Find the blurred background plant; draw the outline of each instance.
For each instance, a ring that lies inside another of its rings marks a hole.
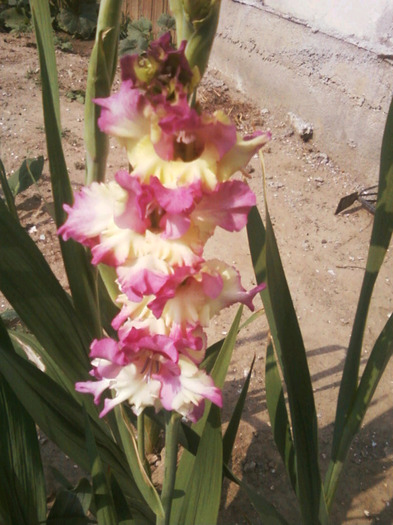
[[[50,6],[52,21],[54,28],[65,32],[73,36],[83,39],[88,39],[93,38],[97,24],[98,9],[99,5],[96,0],[50,0]],[[0,5],[0,28],[4,31],[23,32],[32,30],[32,24],[29,0],[3,0]]]
[[[157,19],[158,31],[153,31],[153,22],[142,16],[137,20],[131,20],[127,15],[123,15],[123,20],[121,25],[120,38],[120,55],[137,53],[140,54],[147,50],[149,43],[163,34],[169,32],[174,36],[176,27],[175,20],[171,15],[164,13]]]

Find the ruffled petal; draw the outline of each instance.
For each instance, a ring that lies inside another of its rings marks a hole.
[[[207,375],[205,371],[201,370],[190,360],[181,355],[177,366],[169,363],[162,367],[160,374],[154,374],[153,377],[159,379],[162,385],[160,392],[160,397],[163,407],[167,410],[174,410],[195,423],[201,416],[203,412],[205,398],[222,408],[222,395],[220,390],[215,386],[211,377]]]
[[[229,181],[219,184],[213,192],[205,194],[196,207],[191,216],[191,221],[196,225],[199,230],[202,242],[205,242],[213,233],[216,225],[228,231],[240,231],[247,223],[248,214],[252,206],[256,205],[256,199],[255,195],[250,189],[247,184],[241,181],[236,180],[234,181]]]
[[[224,155],[218,164],[218,171],[217,176],[220,181],[227,181],[231,175],[237,171],[245,167],[253,156],[264,145],[271,139],[271,132],[262,132],[258,131],[253,134],[245,137],[242,140],[239,136],[234,147]]]
[[[129,81],[125,81],[121,84],[119,92],[111,95],[111,97],[95,99],[94,102],[102,107],[100,116],[98,120],[98,124],[102,132],[109,134],[118,138],[124,146],[131,147],[144,136],[150,132],[150,122],[147,116],[151,110],[144,95],[137,89],[132,89],[132,83]]]
[[[74,206],[64,205],[64,209],[68,213],[68,217],[66,221],[58,230],[58,234],[62,236],[65,241],[71,238],[85,245],[90,246],[94,243],[101,233],[114,225],[113,219],[116,214],[120,214],[124,212],[127,200],[127,192],[114,182],[106,184],[94,182],[88,187],[83,187],[80,191],[75,194]]]
[[[159,295],[149,302],[148,306],[156,317],[161,317],[168,326],[173,323],[183,326],[190,324],[199,324],[204,327],[208,326],[210,320],[224,308],[239,302],[245,304],[253,311],[254,307],[252,301],[254,297],[265,285],[260,285],[247,292],[241,285],[240,276],[234,268],[219,260],[215,259],[210,261],[206,261],[198,273],[185,279],[175,290],[168,283],[164,286]]]

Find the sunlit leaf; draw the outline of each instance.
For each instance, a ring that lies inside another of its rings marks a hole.
[[[8,184],[12,193],[14,197],[18,194],[24,191],[39,180],[42,174],[44,163],[44,158],[45,157],[41,156],[36,159],[25,159],[22,164],[20,168],[13,173],[8,179]]]
[[[266,205],[266,231],[257,209],[253,208],[249,216],[248,233],[250,246],[257,282],[266,282],[266,288],[261,294],[275,347],[282,370],[288,394],[295,454],[295,463],[297,480],[296,489],[297,495],[305,523],[327,523],[327,512],[318,462],[318,437],[316,413],[309,370],[303,341],[279,254],[268,210]]]
[[[254,366],[255,360],[255,355],[252,362],[244,384],[231,416],[230,420],[226,429],[223,439],[223,461],[225,465],[229,462],[233,447],[235,442],[236,436],[240,422],[244,407],[250,383],[252,371]]]
[[[215,405],[211,405],[207,419],[203,429],[198,449],[192,469],[189,474],[192,481],[187,487],[184,500],[179,517],[175,522],[171,517],[170,523],[185,524],[191,523],[197,525],[214,524],[217,520],[221,496],[223,457],[220,409]]]
[[[393,353],[393,315],[391,315],[375,344],[372,350],[363,373],[347,418],[335,457],[330,462],[326,478],[326,495],[328,507],[332,504],[348,451],[354,436],[359,430],[367,410],[380,380]]]
[[[134,432],[130,424],[125,418],[122,408],[119,405],[114,408],[122,445],[124,449],[128,464],[140,491],[150,508],[152,509],[156,516],[164,516],[164,511],[158,494],[153,484],[145,471],[142,460],[139,455]]]

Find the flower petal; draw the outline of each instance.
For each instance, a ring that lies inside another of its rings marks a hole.
[[[58,234],[62,236],[65,241],[71,238],[87,246],[91,246],[103,231],[113,225],[113,218],[116,213],[123,213],[127,199],[127,193],[119,185],[114,182],[107,184],[94,182],[88,187],[83,187],[80,191],[75,194],[74,206],[64,205],[64,209],[68,213],[68,217],[66,221],[58,230]]]
[[[195,423],[203,414],[204,399],[208,399],[222,408],[222,395],[220,389],[214,386],[214,383],[211,377],[207,375],[205,371],[201,370],[190,360],[180,355],[178,365],[167,363],[163,366],[159,374],[153,374],[153,377],[158,379],[162,384],[160,392],[160,397],[163,407],[168,410],[174,410]]]
[[[240,277],[238,273],[234,268],[219,260],[215,259],[205,262],[198,273],[189,277],[174,289],[173,284],[166,283],[158,296],[148,303],[148,306],[157,318],[161,317],[168,326],[173,323],[184,327],[190,324],[194,325],[199,324],[204,327],[208,326],[210,320],[222,309],[238,302],[245,304],[252,310],[254,309],[252,302],[253,298],[264,286],[263,284],[254,288],[248,292],[241,286]]]
[[[223,181],[228,180],[231,175],[237,171],[245,167],[256,152],[271,139],[271,132],[262,132],[258,131],[253,134],[242,139],[239,137],[234,147],[223,156],[218,165],[218,180]]]
[[[248,214],[252,206],[256,205],[256,199],[254,194],[250,189],[247,184],[238,180],[233,181],[228,181],[217,185],[216,189],[212,192],[205,194],[196,207],[191,216],[191,220],[199,229],[202,241],[206,241],[213,233],[216,225],[228,231],[239,231],[246,225]]]
[[[123,81],[118,92],[106,98],[95,99],[94,102],[102,107],[101,112],[98,120],[98,124],[102,132],[109,134],[118,138],[120,142],[128,147],[132,147],[137,141],[150,132],[150,122],[147,116],[150,110],[144,95],[137,89],[133,89],[130,81]]]

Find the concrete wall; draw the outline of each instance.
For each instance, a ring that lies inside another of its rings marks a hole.
[[[393,4],[391,0],[332,0],[321,2],[314,0],[239,0],[242,2],[259,7],[264,7],[284,16],[293,17],[304,22],[312,28],[343,39],[375,52],[388,54],[393,52]]]
[[[210,64],[224,74],[234,86],[242,91],[261,107],[269,107],[281,113],[283,117],[290,111],[311,122],[314,127],[314,143],[332,158],[341,161],[343,166],[360,174],[366,170],[377,171],[382,133],[393,90],[393,68],[391,62],[380,57],[374,52],[360,48],[343,40],[323,33],[280,14],[275,14],[265,7],[248,5],[230,0],[222,0],[222,9],[217,37],[214,45]],[[329,5],[339,4],[339,0],[330,0]],[[382,4],[383,0],[373,0],[372,4]],[[274,0],[283,6],[286,0]]]

